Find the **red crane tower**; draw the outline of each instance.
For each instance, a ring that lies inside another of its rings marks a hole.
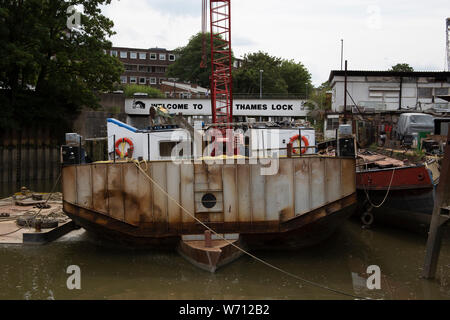
[[[210,31],[211,53],[211,62],[212,72],[210,81],[212,114],[212,122],[216,124],[221,124],[232,123],[232,64],[231,41],[231,8],[230,4],[231,0],[210,0]],[[206,31],[207,5],[207,0],[203,0],[202,31],[204,35]],[[202,65],[206,67],[206,54],[205,37],[203,43],[203,52]],[[220,129],[225,129],[225,126]]]

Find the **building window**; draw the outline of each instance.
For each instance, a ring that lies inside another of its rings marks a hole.
[[[117,57],[118,56],[118,52],[114,50],[112,51],[111,52],[111,56],[113,56]]]
[[[175,55],[173,54],[169,54],[169,61],[175,61]]]
[[[160,84],[164,83],[162,82],[166,80],[164,78],[160,78],[159,81]]]
[[[126,76],[122,76],[120,77],[121,81],[122,84],[126,84],[127,82],[127,77]]]
[[[136,84],[137,82],[137,78],[135,77],[130,77],[130,83],[132,84]]]
[[[120,58],[126,59],[128,56],[127,52],[125,51],[121,51],[120,54]]]
[[[140,77],[139,82],[141,84],[146,84],[146,78],[144,77]]]
[[[432,98],[432,88],[418,88],[418,98]]]
[[[435,96],[444,96],[448,95],[449,89],[447,88],[435,88]]]
[[[146,53],[139,53],[139,59],[144,60],[146,59],[147,55]]]
[[[159,60],[166,60],[166,55],[164,54],[159,54]]]
[[[327,121],[327,125],[326,130],[335,130],[339,128],[339,118],[328,118]]]
[[[157,58],[157,57],[156,53],[150,53],[150,60],[156,60]]]
[[[137,59],[137,53],[135,52],[130,52],[130,58],[133,59]]]
[[[156,78],[152,77],[151,79],[150,77],[150,84],[156,84],[157,82]]]

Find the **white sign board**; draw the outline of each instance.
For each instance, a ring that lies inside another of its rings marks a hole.
[[[278,100],[270,99],[251,100],[243,99],[237,99],[233,101],[233,116],[267,116],[271,117],[275,116],[284,117],[303,117],[307,115],[308,110],[305,106],[306,100],[296,100],[282,99]],[[149,115],[150,107],[163,107],[168,110],[170,114],[177,114],[181,113],[187,116],[197,115],[198,116],[211,116],[211,101],[208,99],[145,99],[135,98],[135,99],[125,99],[125,110],[128,115]]]

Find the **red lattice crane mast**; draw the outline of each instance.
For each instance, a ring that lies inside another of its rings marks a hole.
[[[219,124],[232,123],[232,64],[231,41],[231,11],[230,0],[209,0],[210,8],[210,32],[211,54],[211,64],[212,70],[210,82],[211,94],[212,118],[212,123]],[[203,12],[202,16],[203,48],[202,66],[206,68],[206,41],[205,37],[207,21],[207,0],[203,0],[202,6]]]

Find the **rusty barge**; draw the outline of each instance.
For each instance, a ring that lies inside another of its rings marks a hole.
[[[355,159],[313,156],[301,158],[280,159],[280,170],[276,176],[261,176],[259,165],[185,165],[176,165],[170,162],[149,162],[146,166],[146,173],[167,191],[167,195],[153,185],[132,162],[105,163],[64,166],[63,171],[63,211],[78,225],[104,238],[135,248],[176,248],[192,262],[206,270],[214,271],[219,267],[239,257],[241,253],[231,246],[224,247],[222,243],[214,244],[214,253],[207,248],[197,247],[195,241],[202,241],[205,228],[192,217],[186,214],[171,198],[175,199],[185,208],[195,213],[196,218],[226,237],[230,234],[237,234],[238,246],[245,248],[273,248],[282,249],[297,248],[316,244],[330,236],[354,211],[357,201],[355,179]],[[182,239],[188,236],[195,238]]]
[[[309,156],[301,158],[280,159],[279,173],[272,176],[260,175],[261,165],[239,165],[175,164],[163,161],[149,162],[145,164],[147,174],[166,190],[169,195],[190,211],[200,220],[221,234],[238,233],[248,247],[276,247],[281,246],[300,247],[314,244],[328,237],[352,212],[356,204],[355,159]],[[186,213],[164,193],[153,185],[132,162],[110,162],[65,166],[62,171],[64,212],[82,227],[113,240],[134,246],[138,245],[158,247],[176,247],[182,236],[204,234],[205,228]]]
[[[279,249],[298,248],[313,245],[329,237],[355,210],[357,202],[356,188],[355,157],[333,157],[316,155],[314,151],[314,132],[304,129],[259,129],[249,134],[250,139],[242,138],[235,141],[247,141],[246,145],[233,150],[246,150],[243,157],[211,157],[219,161],[204,158],[193,161],[191,152],[183,153],[176,146],[191,145],[188,133],[176,130],[139,131],[116,120],[108,122],[108,135],[114,137],[110,144],[110,161],[86,164],[67,164],[62,167],[63,211],[80,226],[102,237],[131,247],[178,249],[182,255],[202,268],[212,271],[243,254],[238,248],[275,248]],[[282,143],[290,144],[292,134],[298,141],[297,152],[286,151]],[[276,148],[283,153],[268,157],[275,148],[268,141],[275,141]],[[211,239],[205,233],[209,227],[214,231]],[[268,166],[277,168],[268,173]],[[121,145],[128,144],[126,153]],[[198,135],[204,135],[209,131],[202,131]],[[120,153],[122,160],[115,160]],[[175,154],[179,159],[170,158]]]

